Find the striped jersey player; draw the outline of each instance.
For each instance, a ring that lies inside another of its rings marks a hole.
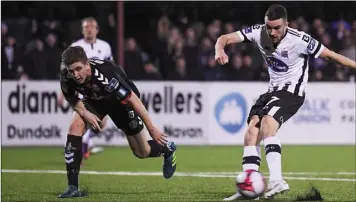
[[[281,158],[281,143],[276,133],[281,126],[296,113],[303,104],[305,99],[308,77],[308,61],[310,57],[316,58],[320,57],[328,60],[332,60],[344,66],[356,68],[356,62],[330,50],[308,34],[288,27],[288,16],[286,8],[280,5],[274,4],[269,7],[266,13],[263,25],[255,25],[236,32],[220,36],[217,41],[215,47],[215,58],[219,64],[224,64],[228,63],[228,57],[224,50],[226,45],[243,42],[252,42],[258,47],[268,67],[270,79],[267,92],[261,95],[251,109],[247,120],[248,128],[245,137],[242,165],[243,171],[250,170],[254,170],[258,171],[261,159],[260,142],[264,140],[266,159],[269,169],[269,181],[267,189],[263,197],[266,198],[271,198],[275,195],[289,190],[289,186],[282,177]],[[245,198],[239,192],[223,200],[228,201]]]
[[[268,30],[266,25],[255,25],[237,32],[238,36],[244,41],[255,42],[267,64],[270,77],[269,87],[269,91],[282,90],[282,89],[299,96],[304,96],[307,87],[309,63],[308,63],[310,57],[318,58],[325,47],[319,42],[306,33],[287,27],[286,31],[282,38],[277,45],[268,37]]]

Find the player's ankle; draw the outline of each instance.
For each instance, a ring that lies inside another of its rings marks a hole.
[[[261,160],[260,155],[260,151],[259,146],[245,146],[244,149],[242,165],[243,170],[254,170],[258,171],[259,169]]]

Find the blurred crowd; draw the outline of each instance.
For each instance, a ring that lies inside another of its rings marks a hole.
[[[233,32],[251,25],[242,22],[222,20],[217,18],[207,21],[196,19],[190,22],[184,16],[180,17],[178,22],[167,15],[163,15],[150,24],[146,34],[146,45],[142,46],[137,39],[130,34],[126,35],[124,47],[124,68],[130,78],[136,80],[182,80],[205,81],[269,81],[267,66],[263,61],[259,52],[250,42],[227,46],[226,51],[229,56],[229,64],[222,66],[218,65],[214,59],[214,45],[219,35]],[[81,30],[80,19],[67,21],[53,19],[41,20],[26,18],[2,20],[1,29],[1,45],[2,79],[16,80],[20,79],[43,80],[59,80],[60,62],[61,52],[73,42],[81,38]],[[289,26],[308,33],[327,47],[356,61],[356,20],[352,21],[339,20],[327,23],[318,17],[309,22],[302,17],[291,20]],[[355,81],[355,71],[324,60],[310,58],[310,81]],[[99,20],[100,30],[99,38],[108,42],[111,46],[114,58],[117,62],[117,51],[116,18],[114,13],[108,13],[104,20]]]

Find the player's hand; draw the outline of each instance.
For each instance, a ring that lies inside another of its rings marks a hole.
[[[164,135],[161,131],[154,127],[154,128],[148,130],[150,135],[154,141],[155,140],[158,143],[162,145],[166,145],[167,143],[167,135]]]
[[[215,60],[216,60],[218,64],[223,65],[227,64],[229,61],[229,59],[227,55],[224,50],[220,50],[222,51],[217,51],[215,54]]]
[[[100,132],[101,130],[100,124],[101,120],[94,114],[88,111],[85,111],[82,116],[83,116],[84,120],[90,124],[95,131]]]

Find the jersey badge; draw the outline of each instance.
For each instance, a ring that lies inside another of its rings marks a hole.
[[[281,52],[281,56],[284,58],[288,58],[288,51],[287,50],[284,50]]]
[[[249,28],[245,28],[244,31],[246,34],[249,33],[253,32],[252,31],[252,27],[247,27]]]
[[[312,51],[314,48],[316,43],[314,39],[312,39],[308,45],[308,47],[307,47],[309,51]]]
[[[105,88],[106,91],[111,92],[116,89],[119,85],[118,79],[117,81],[115,78],[112,78],[111,80]]]

